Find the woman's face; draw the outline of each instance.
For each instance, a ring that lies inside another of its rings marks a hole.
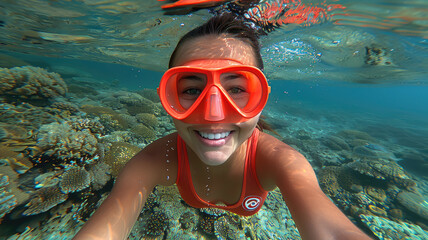
[[[251,135],[258,121],[260,114],[245,122],[237,123],[189,124],[176,119],[174,121],[177,131],[186,143],[189,148],[207,165],[215,166],[220,165],[227,161],[230,157]],[[246,65],[256,66],[256,58],[250,45],[240,40],[229,37],[213,35],[209,35],[190,40],[186,42],[179,48],[174,61],[174,66],[181,66],[190,61],[202,59],[232,59]],[[237,63],[230,60],[232,65]]]

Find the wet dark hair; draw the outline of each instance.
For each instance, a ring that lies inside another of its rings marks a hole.
[[[262,70],[264,67],[262,58],[260,52],[260,45],[258,39],[258,35],[255,29],[252,28],[243,21],[244,20],[239,19],[234,15],[230,13],[225,13],[213,17],[204,24],[192,30],[183,36],[178,43],[170,58],[169,64],[169,68],[173,67],[174,62],[179,48],[186,42],[192,39],[208,35],[218,35],[225,34],[226,36],[235,38],[240,40],[250,45],[254,52],[256,59],[257,63],[257,67]]]

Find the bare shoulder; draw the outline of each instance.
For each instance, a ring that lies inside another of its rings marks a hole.
[[[264,159],[266,162],[266,164],[273,164],[275,165],[280,164],[284,164],[288,163],[292,161],[301,160],[305,159],[302,154],[301,154],[293,148],[287,144],[276,138],[266,133],[261,132],[260,135],[257,147],[257,158]]]
[[[122,170],[118,179],[122,178],[126,179],[129,178],[134,181],[136,180],[143,183],[151,185],[171,185],[175,183],[177,172],[177,133],[174,133],[167,136],[160,138],[144,148],[129,161]]]
[[[256,158],[256,162],[257,174],[263,186],[266,190],[270,190],[278,186],[279,182],[283,182],[297,172],[304,172],[309,173],[309,177],[316,182],[316,177],[314,178],[313,170],[311,166],[304,156],[292,147],[278,139],[266,133],[261,132],[260,135],[257,147]]]

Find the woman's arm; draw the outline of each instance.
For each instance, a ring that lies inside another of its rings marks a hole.
[[[370,238],[354,225],[320,189],[316,176],[311,166],[305,157],[287,145],[269,135],[268,141],[270,144],[270,151],[263,151],[266,155],[266,166],[262,171],[268,171],[272,177],[271,180],[279,188],[303,239],[315,239],[319,240],[328,239],[334,239],[361,240]]]
[[[165,142],[174,139],[174,136],[168,136],[153,143],[141,151],[128,162],[122,170],[119,175],[110,194],[73,239],[78,240],[108,240],[127,239],[128,236],[143,207],[149,194],[157,184],[168,185],[173,184],[176,176],[172,176],[169,182],[165,181],[165,161],[162,161],[165,151]],[[173,163],[170,169],[172,173],[174,169]]]

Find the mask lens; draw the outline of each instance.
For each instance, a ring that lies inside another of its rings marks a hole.
[[[170,76],[169,80],[167,81],[166,88],[167,89],[166,94],[168,104],[178,113],[181,114],[183,113],[193,106],[200,96],[202,92],[205,88],[207,83],[207,78],[205,74],[196,72],[179,72],[181,73],[176,73]]]
[[[261,100],[262,96],[262,86],[261,81],[254,73],[247,71],[230,71],[230,72],[221,73],[220,80],[222,87],[228,95],[229,97],[242,111],[247,113],[253,111],[259,104]]]

